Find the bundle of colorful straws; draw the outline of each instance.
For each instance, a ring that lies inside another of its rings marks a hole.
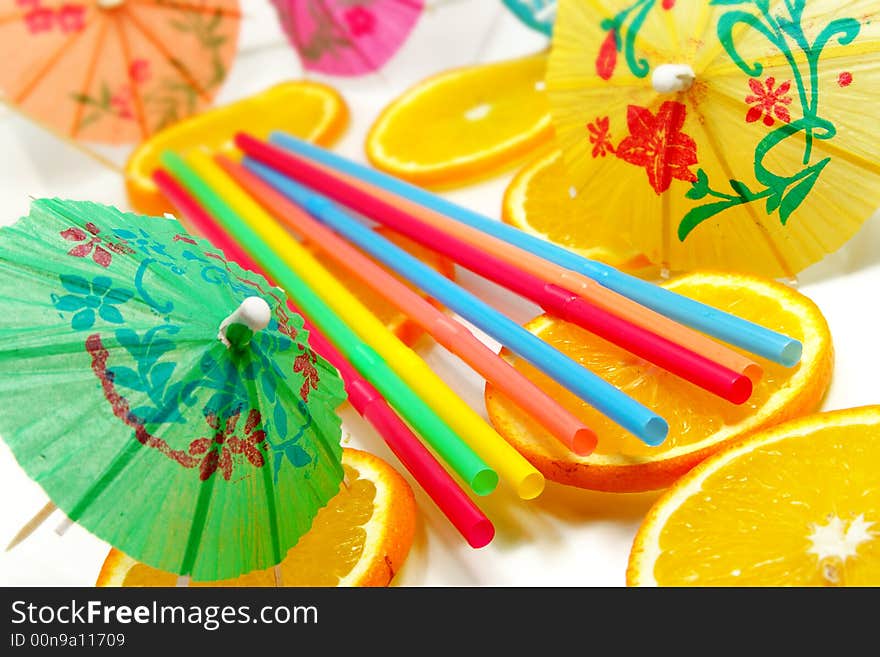
[[[656,414],[361,223],[340,206],[381,223],[543,307],[549,313],[576,324],[646,360],[737,405],[748,401],[762,367],[723,342],[789,367],[798,364],[803,346],[796,340],[629,275],[451,203],[438,196],[286,134],[274,133],[268,143],[240,133],[235,141],[246,157],[241,164],[196,150],[183,157],[167,151],[153,178],[189,225],[244,268],[264,274],[287,291],[293,311],[304,315],[312,346],[341,372],[352,406],[375,427],[405,467],[472,547],[485,546],[494,536],[494,526],[416,435],[477,495],[488,495],[502,478],[525,500],[542,492],[545,478],[499,435],[310,254],[288,230],[300,235],[370,286],[532,416],[574,453],[588,455],[597,446],[596,434],[494,352],[455,319],[443,313],[371,260],[368,254],[489,335],[650,446],[665,440],[669,424]]]

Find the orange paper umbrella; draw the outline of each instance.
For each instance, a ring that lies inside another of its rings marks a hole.
[[[208,105],[224,79],[236,49],[240,14],[237,0],[0,0],[0,91],[6,101],[58,133],[86,141],[117,144],[137,142],[164,127]]]

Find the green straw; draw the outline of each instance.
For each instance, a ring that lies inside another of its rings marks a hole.
[[[242,246],[290,296],[294,302],[349,361],[360,374],[378,389],[388,401],[436,452],[477,495],[487,495],[497,487],[498,476],[417,394],[413,392],[374,350],[360,339],[322,300],[310,287],[306,285],[253,229],[175,153],[165,151],[161,157],[162,164],[194,195],[220,226]]]

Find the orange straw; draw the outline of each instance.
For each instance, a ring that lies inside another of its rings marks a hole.
[[[581,421],[485,345],[466,328],[440,311],[331,230],[316,220],[252,172],[222,156],[216,156],[217,163],[247,192],[280,222],[300,234],[371,287],[408,316],[442,345],[458,356],[538,421],[571,450],[580,455],[588,455],[596,448],[597,435]]]
[[[373,185],[298,153],[313,166],[386,202],[394,204],[420,220],[453,236],[477,247],[549,283],[555,284],[580,296],[606,311],[689,349],[736,372],[746,376],[755,383],[759,381],[763,373],[761,366],[738,352],[700,333],[598,284],[586,276],[567,269],[470,226],[453,220],[441,214],[377,186]]]

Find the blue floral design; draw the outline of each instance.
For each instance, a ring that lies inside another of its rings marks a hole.
[[[213,414],[224,418],[244,411],[249,403],[247,381],[257,382],[263,393],[265,402],[273,407],[272,419],[275,434],[282,436],[287,434],[288,429],[287,414],[283,403],[277,393],[277,382],[285,379],[285,375],[276,361],[276,354],[291,349],[294,342],[278,331],[277,321],[273,319],[266,330],[258,332],[253,338],[254,349],[247,350],[248,362],[243,365],[234,358],[225,359],[221,362],[210,354],[205,354],[200,363],[202,374],[201,386],[215,391],[205,406],[203,411],[206,416]]]
[[[167,267],[174,273],[178,275],[184,274],[185,270],[175,263],[175,258],[167,252],[166,245],[156,240],[146,231],[138,228],[137,232],[130,230],[117,228],[112,231],[116,237],[126,241],[130,247],[134,247],[138,251],[144,256],[148,258],[152,258],[160,264]]]
[[[227,418],[242,412],[248,404],[248,391],[245,384],[245,380],[253,380],[253,371],[249,368],[240,371],[235,362],[230,358],[217,359],[210,353],[205,353],[202,357],[199,364],[202,374],[200,386],[215,391],[203,408],[204,417],[214,415],[221,418]]]
[[[149,233],[142,229],[135,231],[117,228],[113,230],[114,234],[118,237],[126,240],[131,247],[136,247],[143,255],[166,259],[172,258],[167,252],[164,244],[153,239]]]
[[[68,293],[62,296],[52,295],[53,304],[58,311],[75,313],[71,320],[71,327],[75,330],[87,330],[92,328],[98,317],[109,323],[121,324],[125,321],[117,306],[130,300],[134,295],[133,291],[113,286],[113,280],[106,276],[97,276],[90,282],[80,276],[63,274],[60,277],[61,284]]]
[[[278,322],[273,318],[266,330],[260,332],[253,337],[258,348],[253,350],[255,359],[247,367],[251,370],[260,369],[250,374],[250,378],[259,380],[264,395],[267,402],[274,405],[273,419],[275,431],[278,435],[287,435],[287,416],[283,405],[277,395],[276,388],[277,382],[285,380],[285,375],[277,363],[276,354],[291,349],[294,342],[278,331]]]
[[[142,393],[146,396],[141,405],[130,410],[131,414],[145,424],[182,423],[186,420],[181,413],[181,404],[191,406],[197,402],[194,393],[200,385],[199,379],[182,378],[174,375],[178,362],[161,359],[175,348],[175,342],[170,338],[179,332],[179,327],[167,324],[152,327],[141,338],[135,331],[124,327],[116,330],[115,335],[120,345],[131,355],[135,362],[135,368],[118,365],[107,369],[115,385]]]
[[[284,457],[296,468],[303,467],[312,463],[312,458],[309,454],[299,443],[306,430],[312,425],[312,417],[307,405],[301,400],[297,400],[297,407],[304,417],[304,421],[293,435],[280,443],[271,445],[275,454],[273,475],[276,482]]]

